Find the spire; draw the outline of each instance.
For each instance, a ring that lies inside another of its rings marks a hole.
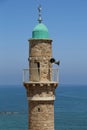
[[[37,24],[34,28],[32,32],[32,38],[35,39],[49,39],[49,35],[47,27],[42,23],[42,13],[41,15],[42,8],[40,4],[38,8],[38,15],[39,13],[38,17],[39,15],[38,20],[39,24]]]
[[[40,4],[38,8],[39,16],[38,20],[40,24],[42,22],[42,18],[41,15],[42,17],[41,13],[42,9],[41,5]]]

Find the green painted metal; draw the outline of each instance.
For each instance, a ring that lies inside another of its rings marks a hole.
[[[40,23],[33,29],[32,34],[32,38],[39,39],[48,39],[49,37],[48,30],[46,26],[42,23]]]

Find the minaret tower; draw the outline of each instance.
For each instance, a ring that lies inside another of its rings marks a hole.
[[[29,123],[28,121],[29,126],[29,130],[54,130],[54,106],[55,94],[55,90],[58,85],[58,69],[52,67],[52,62],[53,64],[54,59],[52,59],[52,41],[49,37],[48,30],[46,26],[42,23],[41,11],[42,9],[40,5],[38,9],[39,13],[38,24],[33,30],[32,33],[32,37],[33,38],[29,39],[29,59],[28,57],[29,63],[29,69],[24,69],[23,83],[26,89],[27,93],[28,104],[29,108],[28,111]]]

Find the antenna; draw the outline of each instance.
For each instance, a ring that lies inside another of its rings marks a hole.
[[[39,16],[38,20],[40,24],[42,22],[42,18],[41,15],[42,17],[41,13],[42,9],[41,5],[40,4],[38,8]]]

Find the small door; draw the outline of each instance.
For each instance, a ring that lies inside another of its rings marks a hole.
[[[30,76],[32,81],[38,82],[40,79],[40,63],[38,62],[33,62],[32,61],[30,70],[31,72],[31,76]]]

